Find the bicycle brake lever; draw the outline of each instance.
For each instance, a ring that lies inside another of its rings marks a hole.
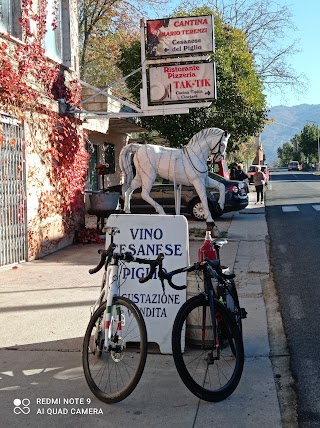
[[[161,282],[163,293],[164,296],[165,294],[165,287],[164,280],[165,279],[161,278]]]

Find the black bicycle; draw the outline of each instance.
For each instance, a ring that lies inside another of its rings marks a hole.
[[[246,316],[245,308],[240,308],[239,301],[234,281],[235,274],[226,273],[220,264],[220,259],[212,261],[207,259],[203,262],[169,272],[162,267],[163,255],[159,255],[157,259],[150,262],[150,272],[148,276],[139,280],[141,283],[150,280],[158,266],[158,276],[165,292],[165,280],[173,289],[181,290],[187,286],[177,286],[171,281],[174,275],[184,272],[195,272],[199,274],[199,294],[189,299],[182,305],[175,318],[172,333],[172,349],[174,361],[178,372],[183,382],[194,395],[206,401],[217,402],[225,399],[235,390],[241,378],[244,362],[244,354],[241,319]],[[215,245],[222,246],[221,242],[215,241]]]

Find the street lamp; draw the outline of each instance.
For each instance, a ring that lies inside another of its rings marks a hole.
[[[311,122],[315,124],[316,124],[317,128],[317,138],[318,154],[318,160],[317,169],[319,173],[320,170],[320,143],[319,139],[320,141],[319,129],[318,122],[310,120],[306,120],[307,122]]]

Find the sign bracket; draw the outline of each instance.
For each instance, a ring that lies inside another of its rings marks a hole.
[[[139,117],[180,114],[188,114],[191,108],[206,108],[210,106],[212,101],[205,98],[201,100],[200,98],[190,102],[186,101],[181,102],[173,100],[167,103],[163,102],[149,104],[148,97],[148,90],[147,67],[150,65],[158,65],[197,62],[201,61],[206,63],[211,62],[208,52],[193,56],[186,56],[146,59],[145,20],[141,18],[140,25],[141,49],[141,67],[101,89],[93,86],[83,81],[80,84],[96,92],[80,102],[75,109],[69,109],[65,100],[59,100],[63,111],[63,107],[67,111],[80,115],[84,115],[85,119],[110,118],[117,118],[121,119]],[[112,88],[137,72],[142,72],[142,87],[140,90],[140,106],[112,94],[111,89]],[[93,100],[97,95],[104,95],[106,98],[107,109],[104,111],[86,110],[83,108],[85,104]],[[216,95],[214,87],[214,97]]]

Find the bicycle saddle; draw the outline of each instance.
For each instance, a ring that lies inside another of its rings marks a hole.
[[[116,227],[104,227],[103,230],[103,232],[108,233],[106,234],[113,235],[113,237],[116,233],[120,233],[120,229]]]
[[[224,245],[228,243],[227,239],[223,238],[215,238],[217,239],[213,239],[212,242],[214,246],[222,247]]]

